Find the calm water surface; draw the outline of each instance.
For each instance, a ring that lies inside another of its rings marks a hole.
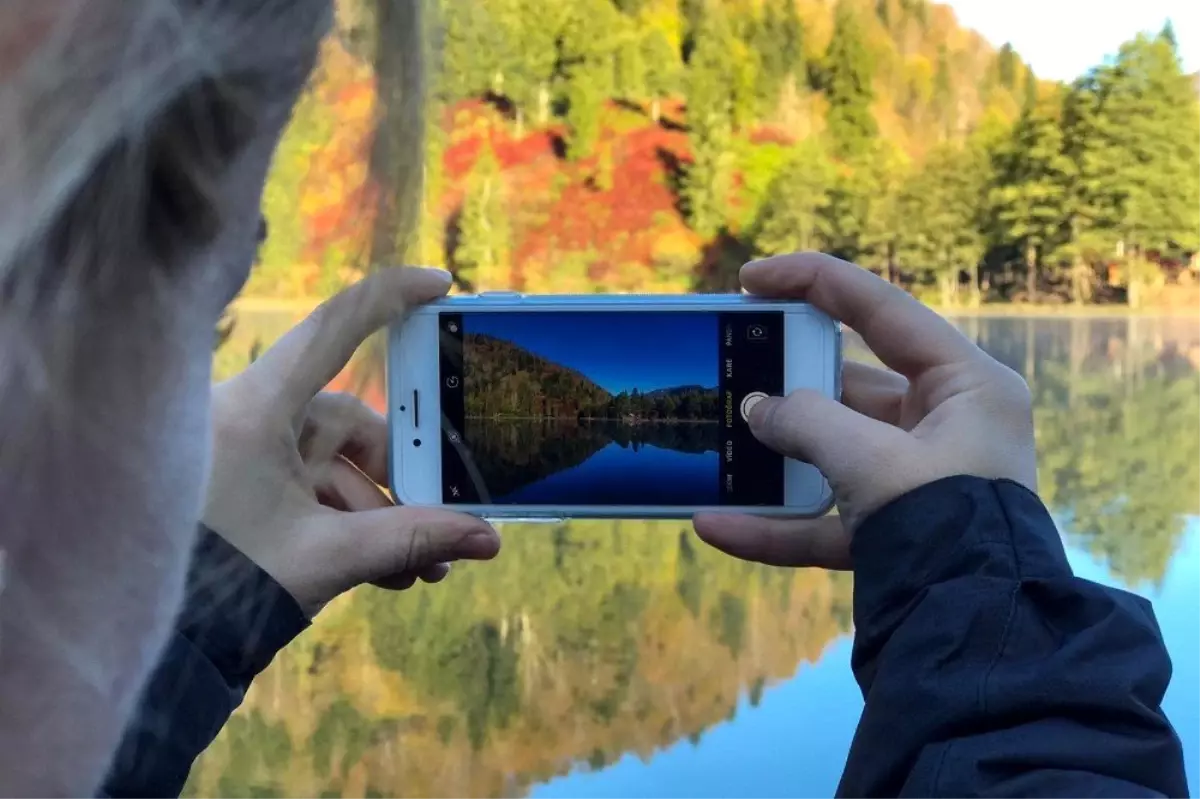
[[[707,550],[679,523],[634,522],[505,528],[505,553],[494,563],[459,567],[445,584],[395,595],[367,588],[334,604],[255,684],[242,708],[194,770],[188,790],[192,795],[636,796],[759,796],[832,794],[863,703],[849,669],[852,585],[845,575],[776,570],[739,563]],[[1042,494],[1057,518],[1078,574],[1139,593],[1153,600],[1176,669],[1165,707],[1183,739],[1191,791],[1196,794],[1200,737],[1200,332],[1195,319],[1012,319],[960,319],[959,325],[989,351],[1027,376],[1034,391]],[[216,362],[220,374],[240,367],[256,338],[269,341],[288,325],[286,316],[243,317]],[[368,356],[345,376],[345,384],[382,409],[381,377]]]

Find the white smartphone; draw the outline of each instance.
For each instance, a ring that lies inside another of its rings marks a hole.
[[[840,399],[841,326],[808,304],[730,295],[525,296],[515,292],[490,292],[475,296],[455,296],[420,308],[390,331],[388,373],[392,489],[399,503],[422,506],[443,506],[498,520],[548,520],[572,518],[685,518],[701,510],[811,517],[825,513],[833,504],[829,486],[816,468],[773,452],[752,436],[745,419],[757,400],[806,388]]]

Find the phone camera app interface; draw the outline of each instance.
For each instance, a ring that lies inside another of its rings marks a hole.
[[[774,506],[783,505],[783,458],[754,439],[746,422],[755,403],[784,391],[783,314],[779,312],[492,312],[440,314],[443,498],[445,503],[547,506]]]

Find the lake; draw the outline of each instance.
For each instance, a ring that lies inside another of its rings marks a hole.
[[[504,553],[494,563],[457,566],[445,583],[396,594],[364,588],[336,602],[256,681],[243,706],[195,768],[187,790],[190,795],[615,796],[832,795],[863,703],[850,671],[852,581],[844,574],[773,569],[737,562],[705,548],[682,523],[628,521],[504,527]],[[1136,318],[965,318],[956,322],[983,347],[1028,377],[1034,396],[1042,495],[1057,519],[1077,574],[1140,593],[1153,601],[1176,671],[1164,706],[1184,741],[1190,789],[1196,794],[1200,737],[1200,334],[1196,319]],[[216,357],[219,375],[243,365],[256,339],[267,343],[291,323],[286,315],[247,315]],[[338,383],[383,407],[378,361],[368,353]]]

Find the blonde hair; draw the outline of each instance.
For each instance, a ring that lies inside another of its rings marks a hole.
[[[182,575],[190,542],[121,541],[122,530],[58,531],[43,537],[30,496],[51,496],[55,488],[86,494],[88,486],[30,485],[45,480],[44,469],[24,470],[23,457],[58,443],[46,420],[78,417],[87,411],[73,406],[72,366],[89,347],[87,327],[73,324],[79,318],[120,329],[128,297],[170,298],[182,307],[188,298],[165,291],[182,272],[212,267],[205,255],[232,228],[245,228],[249,245],[258,221],[233,218],[222,185],[235,162],[252,146],[272,147],[316,60],[318,48],[332,21],[331,0],[3,0],[0,4],[0,473],[15,479],[0,516],[0,563],[8,567],[0,596],[0,679],[23,654],[4,644],[9,625],[37,624],[14,613],[13,601],[28,609],[48,597],[106,592],[106,600],[135,602],[137,591],[123,598],[119,588],[155,574]],[[369,167],[380,190],[370,257],[375,264],[396,260],[413,226],[420,179],[423,92],[421,0],[345,0],[369,11],[377,31],[371,55],[377,69],[377,133]],[[137,555],[121,561],[119,573],[89,574],[88,548],[65,547],[63,538],[89,533]],[[82,585],[27,584],[20,569],[22,558],[62,564],[44,573],[89,575]],[[61,622],[44,640],[59,641],[78,679],[88,680],[88,652],[72,644],[71,628]],[[128,401],[145,405],[156,401],[141,391],[137,352],[122,355]],[[62,739],[78,746],[81,732],[71,728],[71,707],[60,707],[62,719],[46,719],[47,735],[70,730]],[[127,631],[131,650],[156,652],[162,630]],[[87,790],[68,775],[42,783],[53,792]],[[137,684],[114,699],[119,717],[136,695]],[[19,733],[0,720],[0,741],[20,741]],[[1,792],[31,788],[18,778],[0,781]],[[82,764],[60,763],[65,772],[89,768],[88,755],[80,752]],[[17,696],[25,686],[0,685],[0,694]],[[151,664],[137,664],[133,681],[144,678]],[[2,763],[20,763],[21,752],[8,751]],[[168,588],[162,599],[178,603],[179,591]],[[87,599],[58,605],[86,609]],[[78,618],[69,623],[84,628],[93,620]],[[57,673],[44,675],[47,684],[63,677]],[[54,694],[52,683],[36,689]]]

